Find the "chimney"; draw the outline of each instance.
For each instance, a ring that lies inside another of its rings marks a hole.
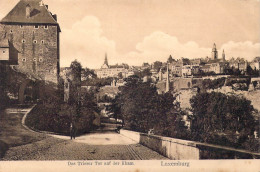
[[[27,4],[26,7],[26,18],[30,18],[31,8],[29,4]]]
[[[51,16],[54,18],[57,22],[57,15],[55,14]]]

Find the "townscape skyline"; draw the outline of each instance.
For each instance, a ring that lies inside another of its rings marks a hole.
[[[171,1],[167,0],[159,1],[134,1],[124,0],[119,3],[115,0],[109,1],[95,1],[91,0],[83,1],[78,0],[74,1],[57,0],[57,1],[44,0],[43,2],[50,6],[50,11],[55,11],[59,17],[58,20],[62,29],[61,38],[61,67],[68,66],[75,59],[81,62],[82,66],[94,69],[99,68],[103,63],[105,53],[107,53],[111,64],[122,63],[126,62],[130,65],[140,65],[144,62],[166,61],[170,54],[177,59],[183,57],[191,59],[205,57],[210,55],[213,43],[215,42],[219,52],[225,50],[227,59],[240,57],[250,61],[255,57],[260,55],[260,26],[259,22],[260,12],[260,2],[257,0],[224,0],[214,1],[199,0],[195,2],[190,0],[179,0]],[[0,13],[0,18],[3,18],[14,6],[20,0],[1,0],[1,5],[3,9]]]

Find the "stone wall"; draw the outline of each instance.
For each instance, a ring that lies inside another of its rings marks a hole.
[[[150,135],[121,129],[119,133],[135,141],[136,141],[145,146],[167,157],[171,159],[182,160],[180,159],[193,160],[198,160],[199,158],[199,149],[195,147],[197,146],[191,141],[189,141],[171,138],[167,137],[163,137],[154,135]]]
[[[260,159],[260,153],[255,153],[244,150],[241,150],[233,148],[216,145],[209,144],[192,141],[173,138],[154,135],[150,135],[143,133],[135,132],[127,130],[121,129],[119,134],[121,134],[159,153],[171,159],[178,160],[188,160],[211,159]]]
[[[43,80],[50,81],[56,83],[58,82],[59,66],[59,33],[57,25],[36,25],[4,24],[0,24],[0,39],[8,39],[10,43],[10,59],[16,62],[15,67],[19,72],[29,74]]]

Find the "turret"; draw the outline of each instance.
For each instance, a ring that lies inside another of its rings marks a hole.
[[[26,7],[26,18],[30,18],[31,8],[29,4],[27,4]]]
[[[223,48],[222,59],[224,62],[225,60],[225,53]]]

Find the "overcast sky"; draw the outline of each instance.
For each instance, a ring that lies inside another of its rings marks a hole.
[[[58,21],[61,27],[61,66],[69,66],[72,60],[76,59],[81,62],[84,67],[95,68],[99,68],[103,63],[105,54],[107,51],[109,64],[122,63],[127,63],[131,65],[141,65],[143,62],[166,61],[170,54],[175,58],[185,57],[192,58],[211,56],[211,49],[215,41],[220,56],[224,48],[227,58],[236,57],[243,57],[251,61],[256,56],[260,56],[260,4],[259,0],[44,0],[43,2],[49,5],[49,10],[58,15]],[[20,0],[0,0],[0,18],[3,18],[15,5]]]

